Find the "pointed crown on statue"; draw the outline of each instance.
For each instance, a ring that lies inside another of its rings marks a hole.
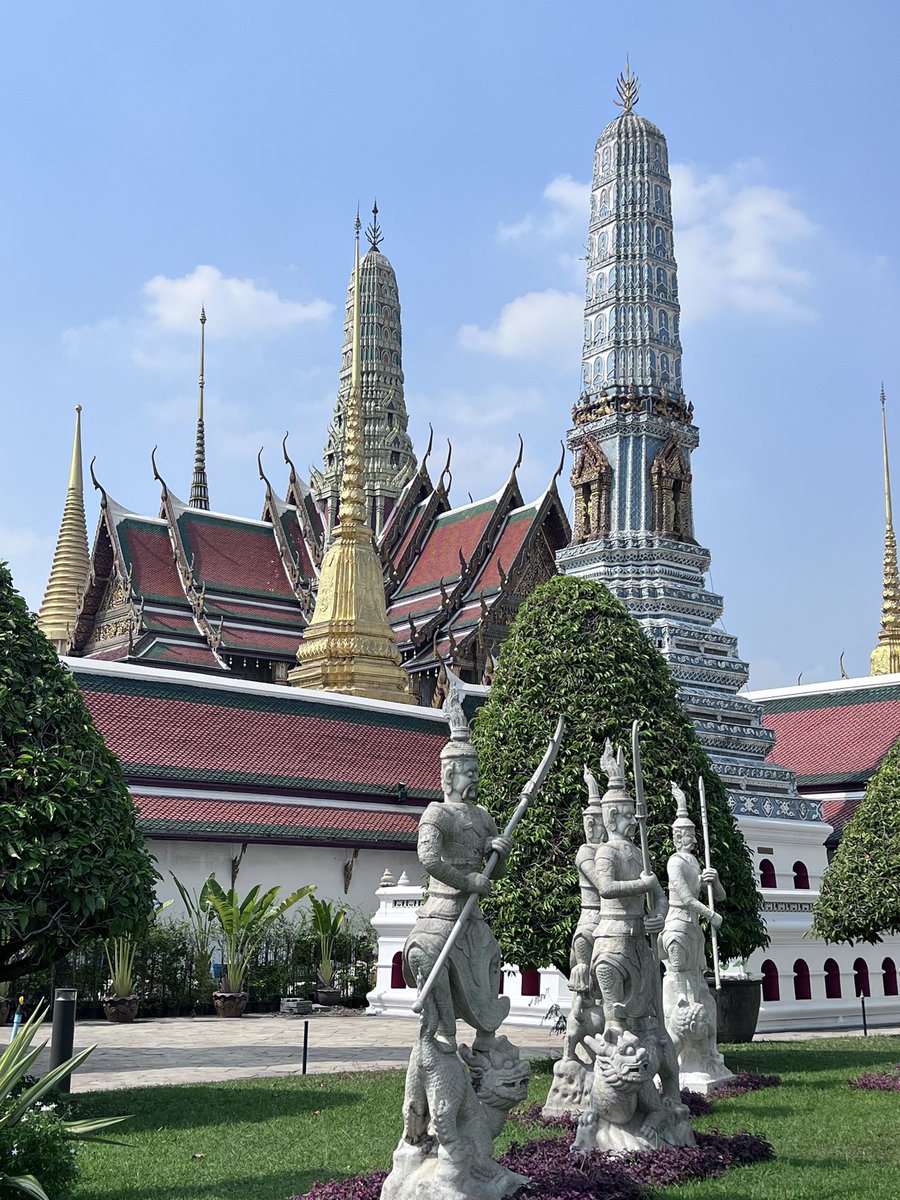
[[[687,806],[687,801],[685,793],[674,781],[670,781],[670,787],[672,795],[676,801],[676,817],[672,827],[673,832],[678,829],[686,829],[695,830],[696,826],[689,816]]]
[[[601,804],[618,806],[624,803],[634,804],[634,800],[627,789],[625,781],[625,770],[624,749],[620,746],[615,751],[610,740],[606,739],[603,755],[601,757],[601,771],[607,775],[608,787],[602,798]]]
[[[477,758],[477,752],[471,740],[470,727],[462,706],[461,692],[455,676],[448,672],[448,693],[443,706],[449,725],[450,739],[441,750],[440,756],[442,761],[453,758]]]

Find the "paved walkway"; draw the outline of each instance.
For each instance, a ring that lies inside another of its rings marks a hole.
[[[405,1067],[418,1026],[418,1020],[359,1015],[340,1015],[340,1010],[295,1018],[269,1014],[249,1014],[234,1020],[213,1017],[146,1019],[127,1026],[100,1021],[79,1021],[75,1033],[75,1052],[96,1043],[96,1050],[72,1077],[72,1092],[156,1085],[207,1082],[254,1077],[275,1077],[302,1073],[303,1020],[309,1020],[308,1073],[325,1073]],[[530,1058],[538,1058],[560,1053],[561,1039],[546,1028],[516,1028],[512,1037]],[[459,1041],[471,1043],[474,1033],[460,1022]],[[39,1075],[47,1067],[47,1051],[34,1068]]]
[[[99,1021],[83,1021],[76,1026],[75,1051],[96,1043],[96,1049],[72,1080],[72,1092],[165,1084],[183,1084],[253,1077],[271,1077],[301,1074],[304,1019],[309,1021],[308,1072],[325,1073],[405,1067],[418,1024],[415,1020],[343,1013],[339,1010],[300,1018],[254,1013],[237,1020],[224,1020],[216,1017],[147,1019],[128,1026]],[[560,1055],[563,1040],[545,1027],[510,1027],[511,1038],[532,1058]],[[859,1036],[858,1031],[840,1031],[765,1035],[765,1040],[794,1040],[828,1036]],[[459,1041],[472,1041],[472,1033],[461,1023]],[[46,1051],[34,1069],[41,1074],[47,1067]],[[872,1033],[900,1033],[899,1028],[877,1029]]]

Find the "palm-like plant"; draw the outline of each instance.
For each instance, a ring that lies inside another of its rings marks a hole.
[[[334,978],[333,955],[334,943],[347,915],[347,910],[343,907],[335,908],[332,901],[324,901],[311,897],[310,901],[313,911],[312,927],[319,939],[320,959],[318,971],[324,988],[330,988]]]
[[[125,998],[134,995],[133,967],[137,946],[131,935],[122,935],[104,943],[104,949],[111,980],[111,996]]]
[[[225,975],[222,991],[240,993],[250,964],[265,935],[275,921],[297,903],[315,890],[315,885],[306,885],[278,901],[279,885],[260,895],[260,885],[255,885],[242,901],[233,887],[226,892],[211,873],[202,887],[198,902],[201,908],[209,909],[214,913],[221,930]]]
[[[91,1046],[50,1071],[40,1080],[15,1097],[15,1090],[46,1046],[46,1041],[34,1047],[32,1043],[38,1028],[46,1013],[46,1006],[41,1006],[23,1023],[17,1035],[0,1054],[0,1130],[16,1125],[26,1113],[42,1096],[83,1063],[96,1047]],[[100,1132],[129,1118],[125,1116],[62,1122],[68,1137],[84,1141],[106,1141],[96,1135]],[[17,1191],[36,1200],[48,1200],[47,1194],[33,1175],[11,1176],[0,1172],[0,1188]]]

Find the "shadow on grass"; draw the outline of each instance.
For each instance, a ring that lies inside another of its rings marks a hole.
[[[196,1180],[182,1185],[163,1184],[131,1185],[124,1196],[127,1200],[285,1200],[289,1197],[300,1196],[307,1192],[318,1179],[336,1180],[350,1178],[350,1174],[324,1170],[279,1170],[229,1179],[227,1183],[213,1180],[205,1183],[202,1178],[202,1167],[198,1164],[198,1176]],[[78,1200],[109,1200],[111,1193],[107,1191],[90,1191],[79,1187],[77,1194]]]
[[[856,1074],[865,1067],[889,1063],[893,1054],[900,1060],[900,1039],[897,1045],[893,1047],[868,1050],[857,1045],[846,1049],[815,1049],[799,1058],[792,1043],[784,1043],[784,1049],[766,1049],[759,1052],[748,1046],[732,1049],[725,1047],[724,1051],[727,1063],[732,1070],[746,1070],[770,1074],[795,1075],[799,1072],[833,1072],[846,1071]]]
[[[336,1087],[314,1086],[304,1087],[243,1087],[233,1084],[226,1086],[205,1084],[178,1087],[177,1103],[173,1103],[168,1090],[160,1088],[92,1093],[72,1097],[72,1115],[79,1119],[130,1113],[130,1119],[122,1128],[123,1133],[165,1129],[192,1129],[273,1119],[287,1116],[295,1117],[360,1103],[361,1092]]]

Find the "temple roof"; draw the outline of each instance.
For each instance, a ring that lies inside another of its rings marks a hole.
[[[763,706],[765,725],[775,733],[776,739],[767,761],[793,770],[802,788],[862,788],[900,736],[900,675],[886,675],[750,693],[748,697]]]

